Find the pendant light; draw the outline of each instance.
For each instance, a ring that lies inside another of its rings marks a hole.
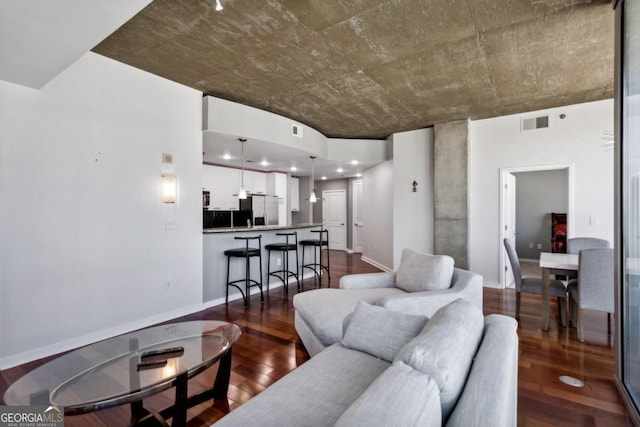
[[[240,138],[238,139],[241,143],[242,149],[241,154],[242,152],[241,169],[241,184],[240,188],[238,192],[238,199],[247,199],[247,194],[246,190],[244,186],[244,143],[246,142],[246,138]]]
[[[309,202],[312,203],[316,203],[317,199],[315,191],[315,187],[314,168],[314,160],[317,156],[310,156],[311,160],[311,184],[312,190],[309,198]]]

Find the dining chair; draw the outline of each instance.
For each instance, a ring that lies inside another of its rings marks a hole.
[[[522,277],[519,260],[518,256],[513,246],[511,239],[505,238],[503,242],[508,255],[513,272],[516,290],[516,311],[515,318],[519,320],[520,311],[521,293],[538,294],[542,295],[542,277]],[[558,311],[562,326],[566,327],[566,289],[563,282],[559,280],[550,279],[549,288],[549,297],[553,296],[557,297]]]
[[[570,299],[570,319],[573,326],[577,328],[579,341],[584,342],[584,333],[583,310],[590,310],[607,312],[608,332],[611,333],[611,313],[615,312],[614,301],[613,254],[612,248],[598,248],[596,249],[584,249],[579,252],[578,278],[570,280],[567,288]]]
[[[610,246],[609,241],[604,239],[591,237],[577,237],[575,238],[571,238],[567,240],[567,245],[566,249],[568,254],[579,254],[580,251],[584,249],[605,248],[609,248]],[[578,274],[578,271],[565,271],[558,275],[556,271],[552,271],[552,274],[556,274],[556,278],[569,280],[577,278]]]
[[[579,237],[568,239],[567,244],[567,253],[572,254],[579,254],[580,251],[584,249],[609,248],[610,246],[609,241],[604,239],[589,237]]]

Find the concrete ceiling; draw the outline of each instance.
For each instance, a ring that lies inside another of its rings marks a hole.
[[[215,0],[156,0],[93,49],[95,52],[215,96],[274,112],[306,124],[333,138],[382,138],[399,131],[410,130],[458,119],[479,119],[609,98],[613,97],[614,12],[608,0],[308,0],[221,0],[224,10],[215,12]]]

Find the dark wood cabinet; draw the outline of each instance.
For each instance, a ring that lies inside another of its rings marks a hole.
[[[567,228],[566,217],[567,217],[566,213],[551,213],[551,244],[552,252],[557,253],[566,253]]]

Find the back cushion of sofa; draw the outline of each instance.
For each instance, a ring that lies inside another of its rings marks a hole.
[[[342,343],[345,347],[361,351],[390,362],[394,359],[398,352],[412,339],[419,334],[424,327],[428,319],[426,316],[401,313],[385,309],[381,307],[369,304],[363,301],[359,301],[353,313],[348,316],[343,325],[344,333]]]
[[[403,426],[438,427],[442,426],[441,408],[438,387],[434,380],[427,375],[401,362],[395,362],[378,377],[339,418],[335,427]]]
[[[484,318],[481,310],[474,305],[462,299],[458,299],[438,310],[425,326],[422,332],[408,343],[396,356],[395,361],[401,361],[433,378],[439,387],[441,400],[443,420],[447,419],[464,387],[474,356],[481,341],[484,327]]]
[[[408,249],[404,249],[402,253],[401,260],[396,275],[396,281],[395,286],[407,292],[413,292],[441,290],[450,288],[454,269],[454,260],[450,256],[442,255],[432,255],[418,252]]]

